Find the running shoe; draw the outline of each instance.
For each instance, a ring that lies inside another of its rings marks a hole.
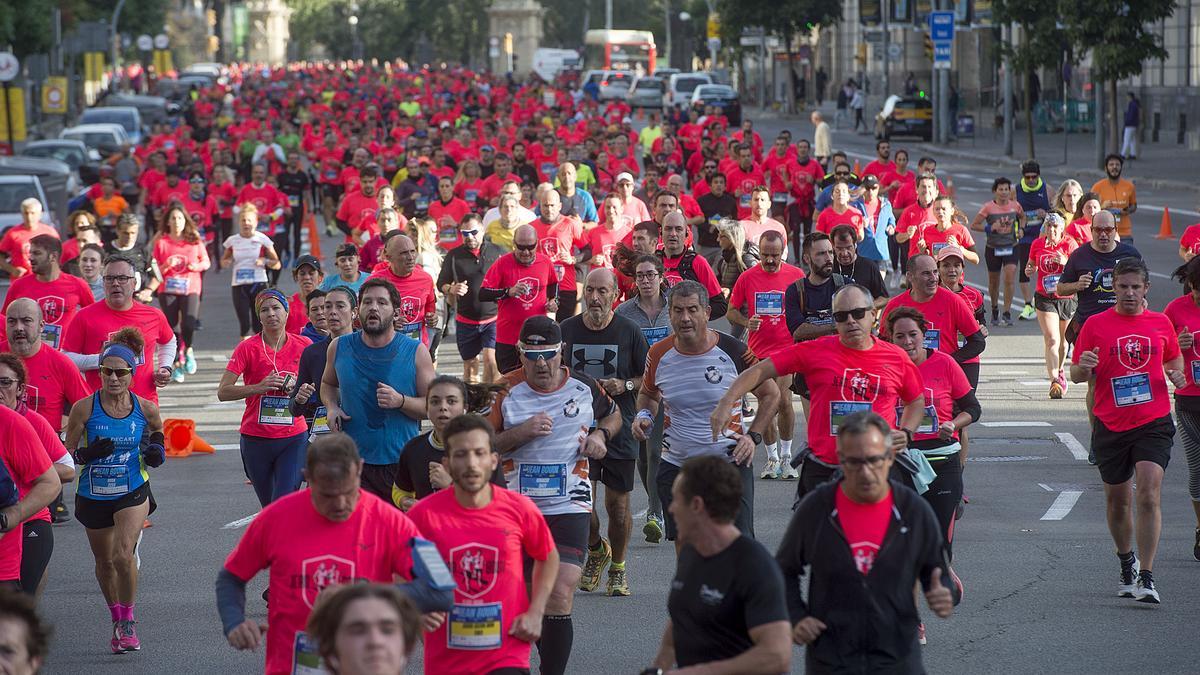
[[[172,369],[171,377],[171,381],[177,383],[183,383],[185,380],[185,374],[183,368],[177,366]]]
[[[663,535],[662,518],[656,515],[650,514],[647,517],[643,530],[644,535],[647,542],[656,544],[661,542]]]
[[[997,307],[993,307],[991,315],[991,326],[1000,326],[1001,322],[999,316],[999,311]]]
[[[611,567],[608,571],[608,578],[606,595],[610,596],[629,597],[631,594],[628,584],[626,571],[624,567],[619,568]]]
[[[1159,594],[1155,587],[1151,571],[1147,570],[1141,570],[1138,574],[1137,584],[1134,592],[1134,596],[1138,602],[1153,604],[1159,604],[1161,601]]]
[[[1069,389],[1069,382],[1066,373],[1065,369],[1060,369],[1057,376],[1056,381],[1061,385],[1064,395]]]
[[[184,370],[187,375],[194,375],[197,371],[197,363],[195,358],[193,349],[189,347],[186,351],[184,365]]]
[[[110,642],[110,648],[113,654],[121,654],[125,652],[125,650],[121,643],[121,638],[122,638],[119,621],[113,621],[112,632],[112,636]]]
[[[1193,549],[1193,556],[1195,560],[1200,561],[1200,528],[1197,528],[1195,532],[1195,541]]]
[[[799,478],[798,472],[792,465],[790,457],[786,457],[781,460],[782,470],[781,478],[787,480],[795,480]]]
[[[1135,597],[1135,591],[1138,579],[1136,571],[1138,563],[1136,556],[1128,565],[1121,563],[1120,582],[1118,586],[1118,597],[1131,598]]]
[[[1093,450],[1089,447],[1087,462],[1091,465],[1095,466],[1097,463],[1097,459],[1095,454]]]
[[[777,479],[782,477],[782,468],[778,459],[768,458],[766,465],[760,475],[760,479]]]
[[[1010,312],[1006,311],[1003,314],[1003,325],[1007,327],[1013,326],[1013,320]]]
[[[1036,319],[1036,311],[1032,304],[1024,304],[1024,306],[1019,316],[1019,320],[1027,321]]]
[[[596,551],[589,547],[586,560],[579,584],[579,588],[587,593],[598,589],[600,577],[605,568],[612,562],[612,551],[608,541],[601,537],[600,549]]]
[[[950,578],[957,591],[957,596],[954,602],[955,607],[960,604],[964,596],[964,588],[960,578],[959,577],[952,566],[948,566]]]
[[[918,626],[918,636],[919,644],[923,646],[927,644],[925,625],[922,621]]]
[[[72,518],[68,509],[64,503],[59,503],[53,508],[51,515],[52,524],[56,524],[68,522]]]
[[[136,633],[135,626],[136,621],[130,620],[118,622],[119,640],[119,644],[122,651],[139,651],[141,646],[140,641]]]
[[[1064,394],[1064,390],[1061,384],[1057,381],[1053,381],[1050,386],[1049,393],[1049,398],[1055,400],[1062,399]]]

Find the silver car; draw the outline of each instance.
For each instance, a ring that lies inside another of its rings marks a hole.
[[[643,108],[662,109],[664,100],[665,81],[660,78],[652,76],[645,76],[636,80],[626,97],[627,104],[632,108]]]

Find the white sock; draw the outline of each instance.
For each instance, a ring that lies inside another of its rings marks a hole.
[[[765,444],[769,460],[778,460],[779,456],[777,444],[773,443],[769,444]]]
[[[790,458],[792,455],[791,449],[792,445],[792,439],[780,439],[781,455],[786,458]]]

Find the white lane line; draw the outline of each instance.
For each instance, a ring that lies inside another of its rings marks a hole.
[[[1010,428],[1033,427],[1049,427],[1053,426],[1051,423],[1043,421],[989,421],[987,422],[979,422],[978,424],[985,427],[994,428]]]
[[[240,444],[219,444],[213,446],[214,450],[240,450]]]
[[[1079,499],[1083,491],[1073,490],[1067,490],[1060,493],[1040,519],[1043,521],[1055,521],[1064,519],[1070,512]],[[1043,484],[1042,487],[1048,487]]]
[[[1171,280],[1173,278],[1169,275],[1157,272],[1151,271],[1150,274],[1152,277],[1159,278],[1167,280]]]
[[[1046,382],[1042,381],[1027,381],[1019,381],[1018,384],[1025,387],[1041,387],[1046,386]]]
[[[993,456],[991,457],[969,457],[968,462],[1004,463],[1009,462],[1013,462],[1034,461],[1048,459],[1046,456]]]
[[[231,522],[224,525],[221,529],[239,529],[246,526],[259,514],[255,513],[240,519]]]
[[[1071,453],[1074,459],[1083,461],[1087,461],[1088,452],[1076,437],[1072,433],[1064,432],[1056,432],[1056,436],[1060,442],[1064,444]]]
[[[1169,207],[1173,213],[1195,217],[1200,217],[1200,212],[1193,211],[1174,207]],[[1166,207],[1152,204],[1138,203],[1138,209],[1140,210],[1147,209],[1162,212]]]
[[[1026,370],[996,370],[994,374],[1005,375],[1024,375],[1029,372]]]

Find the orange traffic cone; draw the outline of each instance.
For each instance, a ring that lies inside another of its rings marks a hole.
[[[305,224],[308,234],[308,238],[310,249],[310,254],[316,257],[323,262],[323,257],[320,244],[320,235],[317,228],[314,215],[310,213],[306,217]]]
[[[166,442],[165,454],[169,457],[178,458],[186,457],[195,452],[212,453],[216,450],[209,444],[198,437],[195,432],[195,421],[187,419],[165,419],[164,424],[164,434]]]
[[[1163,214],[1159,232],[1156,236],[1156,239],[1173,239],[1174,237],[1168,207],[1163,207]]]
[[[855,176],[861,176],[861,169],[860,162],[856,159],[853,168],[853,172]]]

